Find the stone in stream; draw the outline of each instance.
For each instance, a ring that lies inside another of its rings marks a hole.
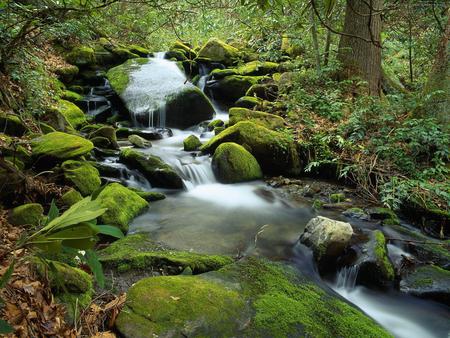
[[[129,136],[128,137],[128,141],[136,147],[139,148],[148,148],[152,147],[152,143],[149,141],[138,135],[133,134]]]
[[[100,177],[99,172],[95,167],[88,162],[84,161],[66,160],[61,166],[62,171],[63,169],[64,176],[67,181],[75,186],[80,192],[84,196],[90,195],[101,186],[101,181]]]
[[[89,139],[93,139],[97,137],[99,137],[106,138],[109,142],[109,146],[106,148],[109,148],[117,150],[119,149],[119,146],[117,142],[116,130],[113,127],[109,126],[104,126],[92,131],[89,135]]]
[[[89,141],[79,136],[60,132],[52,132],[31,140],[31,144],[33,156],[38,157],[42,156],[60,159],[68,159],[84,155],[90,152],[95,146]]]
[[[185,151],[195,151],[199,149],[199,148],[202,144],[198,137],[194,135],[190,135],[185,139],[183,141],[183,146]]]
[[[212,91],[214,97],[219,98],[223,101],[227,101],[234,102],[245,95],[249,88],[263,80],[265,76],[250,76],[234,75],[230,75],[218,80],[212,81],[208,81],[207,88]]]
[[[239,50],[236,48],[216,38],[212,38],[199,50],[198,55],[199,58],[206,58],[210,60],[215,62],[219,62],[226,65],[230,65],[234,63],[239,56]]]
[[[132,167],[137,169],[148,179],[152,186],[173,189],[183,189],[183,182],[180,176],[176,173],[172,167],[162,161],[159,157],[142,153],[132,149],[124,149],[120,154],[120,161]]]
[[[239,122],[244,121],[250,121],[272,130],[283,128],[285,127],[285,122],[283,118],[279,116],[272,114],[252,110],[238,107],[234,107],[229,109],[229,124],[230,126],[234,125]]]
[[[450,306],[450,271],[448,271],[433,265],[425,265],[417,268],[400,281],[400,291],[411,294],[419,297],[432,299]]]
[[[224,121],[223,121],[219,119],[216,119],[212,121],[207,125],[208,130],[211,131],[215,129],[217,127],[223,127],[225,125]]]
[[[243,147],[235,143],[227,142],[222,144],[215,150],[212,162],[213,171],[218,180],[223,183],[236,183],[261,179],[263,176],[261,169],[256,159]]]
[[[117,318],[116,327],[125,338],[141,337],[144,331],[148,336],[173,337],[183,336],[194,337],[372,337],[390,337],[391,335],[359,310],[317,285],[290,266],[280,263],[273,263],[263,259],[250,257],[233,264],[227,265],[220,270],[192,276],[186,275],[153,277],[140,280],[128,290],[125,306]]]
[[[331,260],[335,260],[338,256],[342,254],[349,244],[353,234],[353,229],[349,223],[338,221],[321,216],[317,216],[308,222],[303,233],[300,238],[301,242],[312,249],[314,256],[319,263],[320,264]]]
[[[276,175],[284,174],[287,175],[296,175],[300,173],[301,169],[301,164],[295,143],[290,137],[282,133],[270,130],[258,124],[248,121],[243,121],[225,129],[202,146],[200,150],[206,153],[214,153],[215,149],[221,144],[227,142],[233,142],[244,146],[257,160],[262,169],[265,174]]]
[[[166,133],[168,136],[172,136],[172,133],[170,129],[160,130],[143,130],[135,128],[121,127],[116,130],[116,134],[118,138],[123,139],[123,138],[127,138],[132,135],[136,135],[145,139],[146,140],[159,140],[163,138]]]

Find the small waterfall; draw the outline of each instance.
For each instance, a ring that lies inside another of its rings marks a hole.
[[[336,288],[341,289],[345,289],[350,290],[355,288],[357,276],[359,271],[359,267],[357,266],[352,266],[348,267],[345,267],[341,269],[338,273],[336,280]]]
[[[192,161],[184,161],[180,160],[174,163],[173,164],[174,169],[180,173],[183,178],[184,184],[187,190],[191,190],[196,186],[204,184],[217,183],[216,179],[212,171],[210,162],[209,157],[205,156],[197,158]]]

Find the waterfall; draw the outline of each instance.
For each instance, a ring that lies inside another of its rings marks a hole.
[[[351,266],[349,267],[345,267],[341,269],[338,273],[336,280],[336,288],[341,289],[345,289],[350,290],[355,288],[357,276],[359,271],[359,267],[357,266]]]

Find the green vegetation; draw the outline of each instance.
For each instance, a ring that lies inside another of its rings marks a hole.
[[[68,159],[87,154],[94,148],[93,143],[79,136],[69,134],[60,132],[52,132],[31,140],[31,144],[34,156],[47,156],[62,159]]]

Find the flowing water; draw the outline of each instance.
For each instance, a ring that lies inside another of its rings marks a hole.
[[[201,126],[194,126],[188,130],[173,130],[173,136],[154,141],[152,147],[142,151],[158,156],[177,170],[184,180],[185,191],[165,191],[167,199],[150,204],[148,212],[135,219],[130,227],[130,232],[148,232],[154,239],[165,243],[173,248],[198,252],[240,255],[250,254],[262,255],[271,259],[288,260],[295,263],[302,272],[310,276],[319,283],[325,283],[317,273],[309,249],[298,243],[298,238],[308,221],[318,214],[308,205],[283,199],[262,181],[238,184],[219,184],[212,173],[210,157],[183,151],[183,139],[192,134],[197,135],[203,143],[214,135]],[[447,338],[450,331],[450,311],[447,307],[400,294],[398,291],[374,291],[355,285],[358,268],[346,268],[338,273],[335,281],[328,282],[329,288],[363,310],[397,337],[406,338],[438,337]],[[131,82],[126,91],[126,102],[136,126],[144,127],[137,117],[142,114],[147,115],[150,127],[164,127],[164,98],[187,85],[185,76],[173,62],[162,59],[161,57],[151,59],[131,76]],[[122,175],[125,184],[147,190],[152,188],[143,176],[132,172]],[[389,244],[388,249],[393,260],[409,253],[396,246]],[[337,219],[346,220],[339,212],[321,211],[321,215]],[[202,76],[198,84],[200,88],[205,88],[207,69],[202,69]],[[216,106],[216,118],[227,119],[227,114]],[[110,166],[122,166],[113,160],[108,160]],[[357,226],[365,226],[360,221]]]

